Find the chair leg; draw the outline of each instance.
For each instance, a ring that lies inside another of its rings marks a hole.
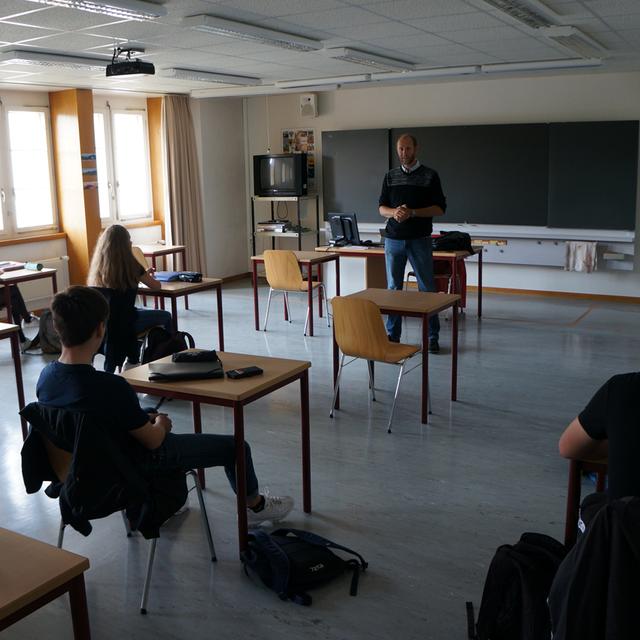
[[[288,322],[291,323],[292,321],[289,302],[288,292],[284,291],[286,292],[283,292],[284,300],[285,305],[287,314]]]
[[[334,413],[337,396],[338,391],[340,382],[341,375],[344,364],[345,355],[342,354],[339,368],[333,395],[332,407],[330,413],[330,418],[334,418]]]
[[[186,473],[193,478],[201,513],[203,527],[205,535],[207,539],[209,549],[212,562],[216,562],[217,558],[211,532],[210,525],[203,497],[202,490],[197,474],[195,470],[190,470]]]
[[[367,364],[369,376],[369,382],[370,396],[372,401],[376,401],[375,392],[374,382],[373,365],[373,361],[369,360],[368,359]]]
[[[126,512],[125,510],[122,510],[121,513],[123,520],[127,536],[127,537],[131,537],[132,536],[132,532],[129,520],[127,517]]]
[[[266,333],[267,328],[267,324],[268,320],[271,301],[273,292],[273,288],[270,288],[269,293],[266,311],[265,318],[263,325],[263,331],[265,331]]]
[[[307,336],[307,331],[309,320],[310,311],[310,307],[308,305],[306,315],[304,328],[303,335],[306,336]]]
[[[61,517],[60,521],[58,537],[57,543],[57,547],[61,549],[62,547],[65,529],[66,527]]]
[[[324,302],[324,306],[326,310],[327,323],[327,327],[330,327],[330,317],[328,304],[327,300],[326,289],[323,283],[320,283],[319,289],[319,293],[321,291]]]
[[[140,609],[140,614],[147,614],[147,605],[151,580],[153,565],[157,541],[158,539],[154,537],[151,542],[148,559],[147,568]]]
[[[399,374],[394,395],[394,397],[390,413],[388,424],[388,433],[391,433],[391,426],[395,407],[399,391],[399,389],[406,362],[401,365]]]

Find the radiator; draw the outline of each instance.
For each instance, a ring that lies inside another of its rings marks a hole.
[[[51,278],[42,278],[42,279],[26,282],[19,285],[20,290],[25,300],[27,307],[30,311],[34,311],[48,307],[51,301],[53,294]],[[64,256],[34,259],[30,261],[42,263],[43,267],[56,269],[57,282],[58,292],[69,286],[69,271],[68,266],[69,256]]]

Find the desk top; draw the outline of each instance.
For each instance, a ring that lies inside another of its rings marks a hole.
[[[453,294],[435,293],[415,291],[405,291],[369,288],[346,297],[356,297],[368,299],[376,304],[381,309],[402,314],[431,314],[440,312],[452,306],[461,299],[461,295]]]
[[[19,282],[34,279],[50,277],[58,271],[53,268],[44,268],[38,271],[34,270],[20,269],[6,272],[0,275],[0,283],[8,283]]]
[[[0,619],[5,618],[89,569],[89,560],[84,557],[0,527]]]
[[[184,282],[180,281],[162,282],[160,289],[152,289],[141,283],[138,286],[138,294],[143,295],[166,297],[177,297],[194,293],[214,288],[222,284],[222,279],[216,278],[211,278],[203,277],[201,282],[197,283]]]
[[[19,326],[14,324],[0,323],[0,339],[8,336],[19,331]]]
[[[342,247],[324,246],[315,248],[315,252],[331,252],[343,254],[350,257],[367,256],[384,256],[385,252],[384,247],[370,247],[361,245],[359,246],[346,246]],[[474,253],[470,254],[466,251],[432,251],[433,258],[448,258],[463,259],[471,255],[474,255],[482,250],[481,245],[473,245]]]
[[[168,391],[192,396],[205,402],[215,400],[243,401],[263,392],[267,392],[278,387],[281,383],[311,367],[311,362],[234,353],[218,352],[225,371],[251,366],[257,366],[263,369],[264,374],[246,378],[234,380],[227,378],[166,382],[154,382],[148,380],[149,368],[146,364],[126,370],[121,374],[135,389],[143,389],[154,395],[162,395]],[[156,362],[171,362],[170,356]]]
[[[157,256],[171,254],[185,250],[185,245],[174,245],[152,244],[138,244],[134,246],[137,246],[145,256]]]
[[[299,263],[310,264],[314,264],[336,259],[338,252],[333,250],[331,247],[329,251],[321,251],[319,248],[314,251],[293,251]],[[257,262],[264,262],[264,255],[263,254],[256,256],[252,256],[250,260]],[[329,249],[327,246],[323,249]],[[326,253],[323,257],[322,253]]]

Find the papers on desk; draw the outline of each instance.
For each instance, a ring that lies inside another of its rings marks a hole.
[[[9,261],[0,261],[0,270],[9,271],[21,269],[25,266],[23,262]]]
[[[371,246],[355,245],[349,245],[348,248],[350,250],[362,250],[364,251],[370,248],[371,248]]]

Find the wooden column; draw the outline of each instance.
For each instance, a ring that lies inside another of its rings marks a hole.
[[[49,93],[54,161],[57,189],[57,204],[60,218],[61,230],[67,234],[70,280],[70,284],[85,284],[93,249],[101,230],[97,184],[97,173],[83,174],[83,169],[96,169],[93,117],[93,100],[91,91],[84,89],[72,89]],[[94,159],[83,159],[81,154],[93,154]]]
[[[147,112],[150,165],[154,219],[162,224],[162,238],[165,239],[165,221],[169,220],[165,198],[166,186],[163,157],[162,124],[162,97],[147,98]]]

